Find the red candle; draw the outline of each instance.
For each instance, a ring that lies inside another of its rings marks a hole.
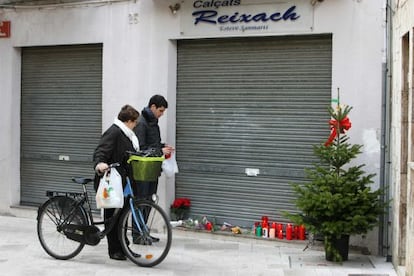
[[[283,239],[283,231],[281,228],[278,232],[278,237],[279,239]]]
[[[266,216],[262,216],[262,225],[264,225],[268,224],[268,217]]]
[[[294,225],[296,226],[294,226],[293,237],[291,238],[295,239],[299,239],[299,226]]]
[[[286,239],[288,240],[292,240],[292,229],[293,231],[292,226],[289,222],[289,224],[287,224],[286,231]]]
[[[207,222],[206,226],[206,230],[211,231],[212,229],[212,223],[211,222]]]
[[[283,227],[282,224],[277,224],[276,228],[277,232],[278,234],[280,230],[281,231]]]
[[[304,225],[300,225],[299,228],[299,239],[301,240],[305,240],[305,229]]]

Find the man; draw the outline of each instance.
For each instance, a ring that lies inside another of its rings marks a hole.
[[[174,148],[161,142],[161,136],[158,121],[168,107],[168,103],[164,97],[160,95],[153,95],[150,99],[147,107],[143,109],[137,125],[134,130],[135,133],[138,138],[141,151],[152,149],[154,149],[167,157],[174,151]],[[151,195],[157,193],[158,181],[153,182],[139,182],[137,186],[137,197],[142,198],[151,199]]]

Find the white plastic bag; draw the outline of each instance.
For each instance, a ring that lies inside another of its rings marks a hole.
[[[112,168],[106,171],[104,175],[101,179],[96,193],[96,203],[98,209],[103,208],[122,208],[124,203],[123,191],[122,184],[122,177],[115,168]]]
[[[164,160],[162,164],[162,170],[168,178],[174,176],[174,174],[179,172],[178,167],[175,156],[175,152],[173,152],[170,157],[170,158]]]

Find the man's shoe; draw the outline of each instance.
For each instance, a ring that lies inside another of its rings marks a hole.
[[[137,237],[135,237],[133,242],[135,243],[133,244],[150,245],[154,242],[159,242],[160,240],[161,239],[151,236],[149,236],[145,242],[141,235]]]
[[[110,259],[119,260],[125,260],[127,259],[125,255],[123,253],[119,252],[114,252],[116,253],[110,253],[109,255]]]
[[[133,243],[136,244],[144,245],[145,244],[143,238],[140,236],[135,236],[137,237],[133,237]]]
[[[136,236],[138,237],[134,237],[133,242],[134,244],[147,245],[151,245],[152,243],[159,242],[160,239],[152,236],[149,236],[145,241],[144,238],[141,236]]]

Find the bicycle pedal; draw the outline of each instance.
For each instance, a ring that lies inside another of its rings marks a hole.
[[[153,242],[159,242],[160,240],[160,239],[156,237],[151,236],[149,237],[152,241]]]
[[[131,255],[135,258],[139,258],[142,256],[140,254],[130,251]]]

